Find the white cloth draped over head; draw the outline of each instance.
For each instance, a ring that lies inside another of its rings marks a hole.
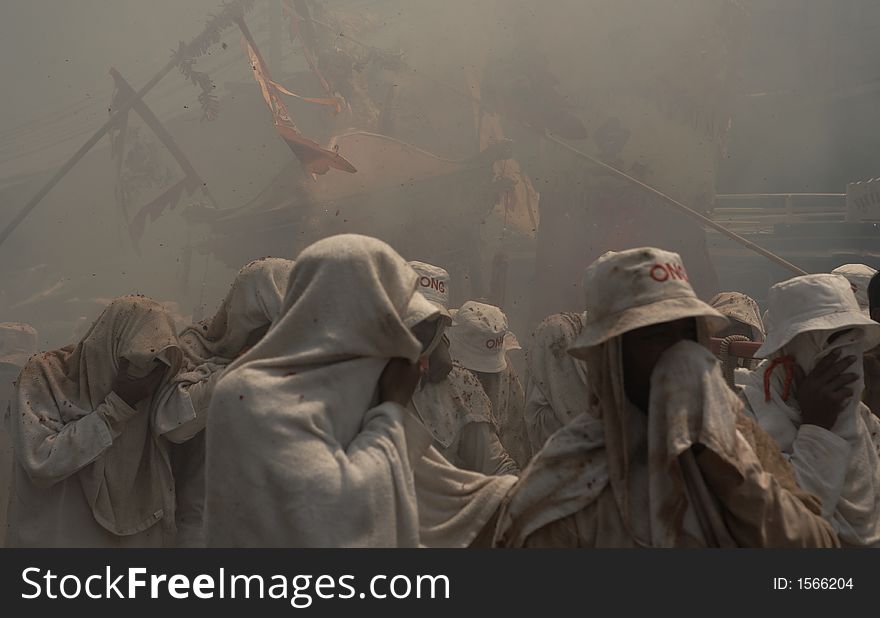
[[[522,546],[529,535],[548,523],[576,513],[593,504],[607,487],[612,492],[619,520],[601,522],[616,529],[596,531],[597,542],[604,533],[610,538],[627,538],[635,545],[648,547],[703,546],[711,544],[685,491],[685,479],[678,458],[697,442],[705,445],[726,460],[734,464],[743,446],[738,440],[732,408],[739,402],[725,385],[716,359],[704,347],[692,342],[681,342],[663,354],[652,375],[650,409],[647,416],[629,403],[624,395],[620,337],[586,350],[587,371],[591,381],[590,409],[554,435],[524,474],[501,515],[497,537],[507,545]],[[707,501],[699,506],[706,511],[717,508]]]
[[[547,317],[535,330],[526,357],[529,375],[524,416],[532,452],[537,452],[554,432],[587,409],[588,398],[586,367],[584,363],[568,354],[568,348],[573,344],[583,327],[583,314],[562,313]]]
[[[796,385],[791,383],[786,394],[786,372],[782,366],[769,373],[769,401],[765,387],[765,375],[775,359],[790,355],[807,375],[822,358],[836,350],[844,357],[852,355],[858,360],[845,372],[858,374],[858,380],[850,386],[856,394],[865,389],[862,358],[866,344],[863,327],[855,326],[830,330],[802,332],[765,360],[753,371],[741,377],[743,391],[758,422],[775,440],[793,465],[799,486],[820,497],[823,507],[823,514],[831,520],[843,543],[858,546],[880,546],[880,422],[858,398],[854,395],[829,431],[814,425],[802,425],[801,411],[796,396]]]
[[[41,488],[49,488],[75,475],[95,520],[112,535],[132,535],[147,529],[160,520],[173,530],[174,488],[165,444],[154,428],[157,396],[138,403],[137,414],[110,391],[122,359],[129,361],[129,375],[146,375],[158,360],[168,365],[160,390],[178,373],[183,361],[173,321],[159,304],[144,297],[130,296],[113,300],[78,344],[32,357],[22,371],[14,403],[12,430],[16,457],[35,486],[21,492],[37,494]],[[66,516],[31,504],[19,513],[23,519],[41,520],[45,535],[58,526],[53,518]],[[124,407],[131,416],[124,424],[119,435],[112,435],[107,423],[96,411],[108,406]],[[40,521],[19,521],[16,525],[39,528]],[[78,539],[64,539],[64,543],[77,543]]]
[[[591,387],[591,408],[553,435],[536,457],[506,501],[499,519],[495,543],[508,546],[524,546],[531,535],[558,527],[546,539],[553,539],[549,544],[619,547],[632,546],[662,547],[797,544],[805,540],[795,534],[783,539],[776,530],[761,523],[742,526],[741,519],[782,518],[792,530],[798,531],[791,495],[782,495],[775,513],[750,513],[754,506],[747,497],[739,496],[740,512],[731,516],[731,503],[719,509],[718,494],[709,490],[689,450],[693,444],[702,444],[726,465],[729,489],[736,492],[737,481],[751,476],[764,493],[773,482],[737,425],[743,405],[724,383],[717,360],[701,345],[684,340],[663,353],[652,374],[650,408],[647,416],[627,402],[623,391],[620,337],[586,350]]]
[[[462,545],[470,542],[494,513],[509,483],[452,469],[433,448],[427,451],[431,436],[403,407],[389,402],[378,404],[378,380],[391,357],[417,362],[422,347],[410,328],[438,314],[437,309],[416,292],[417,275],[395,251],[379,240],[357,235],[341,235],[319,241],[303,251],[296,260],[280,314],[263,339],[233,363],[217,385],[210,409],[211,421],[208,425],[206,529],[208,545],[296,547]],[[431,474],[431,482],[420,486],[421,467],[450,471],[449,475]]]
[[[279,314],[294,261],[272,257],[267,257],[252,261],[240,269],[220,307],[214,316],[184,329],[180,334],[181,345],[196,369],[180,375],[176,381],[179,388],[188,392],[196,408],[208,408],[218,376],[248,345],[254,334],[261,334]],[[205,435],[200,435],[174,450],[173,460],[178,487],[178,544],[186,546],[204,546],[203,529]],[[203,422],[207,421],[207,414],[203,414]],[[201,429],[203,424],[194,428]]]
[[[279,314],[294,261],[279,258],[267,257],[250,262],[239,271],[220,307],[214,316],[184,329],[180,335],[181,343],[186,353],[198,364],[209,362],[226,365],[239,355],[252,332],[269,325]]]

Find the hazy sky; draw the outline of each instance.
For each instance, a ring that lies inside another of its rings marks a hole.
[[[139,87],[165,64],[180,39],[187,40],[200,31],[207,15],[219,6],[219,0],[4,0],[0,5],[0,58],[0,82],[3,86],[3,112],[0,116],[0,177],[24,171],[38,163],[47,164],[69,155],[106,119],[112,84],[108,71],[111,66],[118,68],[135,87]],[[160,85],[155,96],[161,99],[163,91],[181,89],[195,101],[199,91],[184,83],[182,77],[175,72]]]

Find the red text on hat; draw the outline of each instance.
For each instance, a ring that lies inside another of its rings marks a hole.
[[[441,293],[445,293],[445,282],[437,279],[433,277],[421,276],[419,280],[419,285],[422,287],[429,288],[437,290]]]
[[[502,346],[504,341],[504,335],[500,335],[502,336],[492,339],[486,340],[486,347],[489,349],[493,349],[497,347]]]
[[[664,282],[671,278],[678,280],[688,281],[688,276],[682,264],[678,263],[669,263],[663,264],[657,263],[652,266],[650,270],[650,275],[653,280],[660,282]]]

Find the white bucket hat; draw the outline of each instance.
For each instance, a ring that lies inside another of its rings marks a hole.
[[[770,320],[767,326],[768,331],[766,340],[756,353],[756,357],[765,358],[778,351],[801,333],[820,330],[835,330],[848,327],[863,327],[866,350],[880,345],[880,325],[864,315],[859,307],[848,280],[841,275],[825,273],[800,276],[776,284],[770,288],[768,296]]]
[[[23,367],[29,358],[37,352],[37,334],[35,329],[28,324],[13,322],[0,323],[0,364],[9,364],[19,367]]]
[[[449,273],[444,269],[427,263],[416,261],[410,261],[409,265],[414,269],[419,277],[417,289],[427,300],[436,306],[442,316],[447,318],[450,323],[452,318],[448,308],[449,304]]]
[[[714,329],[724,328],[729,322],[723,315],[698,298],[690,284],[680,256],[675,253],[653,248],[639,248],[618,252],[608,252],[587,267],[584,278],[584,287],[586,294],[586,318],[583,330],[569,351],[572,356],[584,359],[587,349],[601,344],[626,332],[651,325],[691,317],[705,317]]]
[[[845,264],[831,271],[834,274],[838,274],[843,276],[848,280],[855,295],[859,306],[862,312],[867,316],[869,315],[868,285],[871,279],[878,271],[864,264]]]
[[[507,316],[498,307],[469,300],[459,309],[452,312],[453,322],[448,331],[451,357],[465,368],[486,373],[498,373],[507,368],[506,352],[521,349],[516,337],[509,329]]]

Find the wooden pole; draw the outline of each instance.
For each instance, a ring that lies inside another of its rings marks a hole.
[[[179,60],[176,54],[164,67],[133,96],[129,98],[112,113],[109,119],[95,133],[50,179],[20,211],[15,217],[0,233],[0,246],[56,185],[123,116],[130,109],[139,101],[163,78],[177,66]],[[238,2],[225,5],[222,13],[213,19],[247,10],[247,2]],[[206,36],[211,37],[214,33],[206,30],[193,39],[188,47],[203,43]]]
[[[549,140],[559,145],[571,153],[601,168],[657,197],[669,205],[729,238],[755,252],[798,275],[804,275],[809,274],[788,261],[724,227],[711,219],[647,184],[575,148],[560,138],[548,132],[544,135]]]
[[[86,143],[81,146],[71,158],[67,161],[20,211],[10,223],[0,233],[0,247],[11,234],[58,183],[104,136],[124,115],[139,100],[148,92],[166,75],[177,65],[177,59],[172,59],[148,82],[133,96],[128,98],[95,133]]]

